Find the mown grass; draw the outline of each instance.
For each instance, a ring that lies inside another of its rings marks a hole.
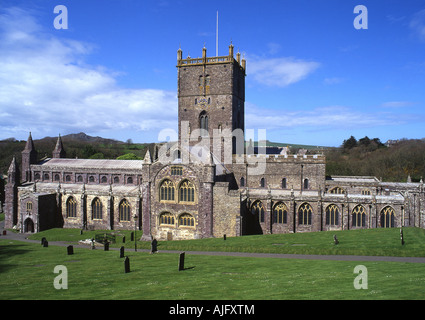
[[[193,240],[173,241],[159,241],[158,250],[197,251],[251,252],[268,253],[307,254],[356,255],[420,257],[425,256],[425,230],[419,228],[405,227],[403,230],[405,245],[400,244],[400,229],[396,228],[384,229],[370,229],[301,233],[245,236],[239,237],[227,237],[227,241],[222,238],[213,238]],[[68,241],[76,243],[81,239],[93,238],[97,233],[107,232],[117,232],[117,242],[110,247],[119,247],[123,245],[127,248],[134,248],[134,242],[129,241],[131,231],[85,231],[81,236],[79,230],[71,229],[53,229],[30,236],[30,238],[40,240],[45,237],[50,241]],[[136,234],[137,248],[150,249],[150,243],[138,241],[142,234],[140,230]],[[338,236],[339,244],[335,246],[332,235]],[[126,243],[121,242],[123,234],[126,238]]]
[[[425,284],[424,265],[419,263],[321,261],[294,259],[252,258],[220,256],[186,255],[185,271],[178,271],[178,254],[159,253],[152,255],[148,253],[129,251],[125,253],[130,259],[130,273],[124,273],[124,263],[116,250],[105,251],[75,248],[74,255],[68,256],[65,247],[51,246],[45,248],[38,244],[0,239],[0,299],[27,299],[40,300],[51,299],[114,300],[133,299],[156,300],[241,300],[324,299],[425,299]],[[355,265],[363,264],[368,270],[368,289],[355,290],[353,282],[357,276],[354,272]],[[58,274],[53,272],[56,265],[66,266],[68,273],[68,290],[55,290],[53,283]]]

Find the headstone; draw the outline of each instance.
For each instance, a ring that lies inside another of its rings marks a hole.
[[[92,237],[91,242],[91,248],[92,250],[96,249],[95,245],[95,241]]]
[[[48,242],[46,239],[43,244],[43,247],[48,247]]]
[[[69,255],[73,255],[74,251],[73,253],[73,246],[71,245],[70,244],[67,248],[67,254]]]
[[[224,234],[223,239],[226,240],[226,234]]]
[[[41,240],[41,245],[44,245],[44,243],[46,240],[46,239],[44,236]]]
[[[400,232],[401,244],[404,245],[405,244],[404,239],[403,232],[401,228],[400,227]]]
[[[124,235],[122,238],[122,243],[125,243],[125,239],[126,240]]]
[[[151,243],[151,254],[156,253],[158,251],[157,248],[157,240],[155,239],[153,239]]]
[[[109,243],[107,240],[104,244],[104,251],[109,251]]]
[[[131,235],[131,241],[134,241],[134,232],[131,232],[130,237]]]
[[[185,252],[181,252],[183,253],[180,253],[179,258],[179,271],[180,271],[184,270],[184,266]]]
[[[122,247],[121,245],[120,250],[120,258],[124,258],[124,250],[125,250],[123,245]]]
[[[125,257],[124,264],[125,273],[129,273],[130,271],[130,262],[128,257]]]
[[[333,236],[334,242],[334,244],[337,245],[339,244],[339,242],[336,236],[336,235]]]
[[[80,235],[82,235],[83,234],[83,230],[81,229],[80,231]]]

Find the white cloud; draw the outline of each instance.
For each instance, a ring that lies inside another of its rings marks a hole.
[[[126,89],[118,86],[115,77],[117,72],[85,64],[83,59],[93,51],[93,45],[78,41],[61,39],[45,32],[32,15],[18,8],[9,8],[1,11],[0,20],[0,139],[20,134],[27,135],[29,130],[38,133],[38,136],[58,133],[112,131],[116,129],[132,131],[157,130],[167,127],[174,128],[177,115],[177,100],[175,92],[144,88],[136,89]]]
[[[259,83],[270,86],[284,87],[302,80],[315,71],[320,65],[318,62],[302,60],[291,57],[286,57],[266,59],[255,57],[249,57],[249,69],[247,71],[252,78]]]
[[[425,9],[422,10],[414,14],[411,20],[409,25],[415,34],[420,40],[425,41]]]

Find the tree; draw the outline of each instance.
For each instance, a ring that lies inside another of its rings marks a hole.
[[[343,144],[343,148],[346,149],[351,149],[357,146],[357,139],[356,141],[355,137],[351,136],[348,140],[344,140]]]
[[[137,156],[133,153],[128,153],[118,157],[117,160],[142,160],[142,158]]]

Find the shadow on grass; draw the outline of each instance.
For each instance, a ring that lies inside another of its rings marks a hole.
[[[0,273],[4,272],[11,269],[18,267],[18,265],[7,263],[9,257],[11,257],[15,255],[22,255],[32,251],[27,248],[29,247],[23,244],[21,245],[18,244],[8,245],[7,246],[6,242],[0,242]]]

